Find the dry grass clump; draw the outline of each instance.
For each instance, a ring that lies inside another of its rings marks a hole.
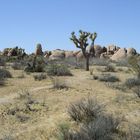
[[[102,74],[98,76],[94,75],[93,74],[93,78],[94,80],[98,80],[102,82],[119,82],[120,81],[118,77],[114,75],[108,74]]]
[[[124,86],[125,86],[130,89],[137,86],[140,86],[140,79],[136,78],[130,78],[126,79],[126,81],[124,82]]]
[[[38,81],[36,80],[40,81],[43,80],[47,78],[46,74],[43,73],[34,75],[33,74],[34,80]]]
[[[91,98],[85,99],[85,98],[75,103],[71,104],[69,108],[68,109],[68,113],[69,115],[74,121],[79,122],[89,122],[93,120],[98,117],[101,112],[102,110],[103,112],[103,105],[100,105],[96,99],[95,98]]]
[[[51,80],[53,85],[53,89],[58,89],[59,90],[64,89],[68,89],[69,88],[68,85],[67,85],[65,80],[61,78],[57,77],[51,77]]]
[[[120,139],[124,137],[126,135],[118,129],[122,121],[122,118],[118,118],[111,115],[104,114],[103,111],[104,106],[100,105],[94,98],[89,98],[87,99],[83,99],[77,103],[71,104],[68,110],[68,113],[72,119],[73,120],[77,122],[78,128],[79,129],[75,129],[71,128],[68,124],[63,124],[59,126],[59,130],[58,139],[61,140],[111,140]]]

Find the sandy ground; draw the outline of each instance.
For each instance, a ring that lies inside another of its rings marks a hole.
[[[106,104],[105,109],[107,113],[111,114],[115,114],[120,116],[124,116],[126,120],[126,123],[133,124],[140,122],[140,100],[130,91],[125,92],[107,87],[105,83],[97,81],[98,80],[93,80],[91,75],[86,71],[78,69],[80,70],[72,70],[73,76],[61,77],[59,78],[65,82],[69,88],[67,89],[57,90],[52,88],[52,84],[50,79],[48,78],[44,80],[40,81],[35,81],[32,74],[28,75],[27,76],[24,72],[25,78],[16,78],[22,74],[22,71],[18,70],[10,70],[13,76],[13,78],[6,80],[6,86],[0,88],[0,107],[1,109],[0,114],[5,108],[5,106],[12,106],[16,104],[17,97],[18,97],[20,92],[27,90],[33,97],[36,101],[44,102],[48,107],[47,111],[42,110],[36,113],[30,115],[31,119],[29,121],[22,123],[16,120],[13,116],[1,114],[0,121],[0,139],[4,137],[10,137],[14,136],[15,139],[20,140],[34,139],[37,140],[44,140],[48,139],[49,140],[54,139],[57,131],[57,126],[62,122],[69,121],[70,119],[67,113],[67,109],[70,104],[71,103],[85,97],[95,97],[101,103]],[[133,76],[129,73],[127,73],[123,72],[117,72],[113,74],[118,76],[122,82],[127,78]],[[100,72],[95,69],[93,74],[100,74]]]

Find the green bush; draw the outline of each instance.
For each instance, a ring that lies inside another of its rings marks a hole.
[[[48,75],[51,76],[72,76],[72,74],[68,68],[68,67],[64,65],[55,64],[52,64],[48,65],[48,66],[46,70]]]

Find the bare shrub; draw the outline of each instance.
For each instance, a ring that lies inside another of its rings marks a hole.
[[[71,104],[69,108],[68,109],[68,113],[69,115],[74,121],[79,122],[89,122],[95,119],[103,110],[103,105],[99,104],[97,100],[95,98],[91,98],[85,99],[85,98],[75,103]]]

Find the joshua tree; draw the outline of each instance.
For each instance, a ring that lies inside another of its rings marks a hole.
[[[78,39],[75,35],[75,32],[72,32],[71,34],[71,38],[70,38],[76,46],[76,47],[81,49],[84,56],[86,60],[86,70],[89,71],[89,60],[90,56],[94,56],[94,42],[97,36],[97,33],[93,33],[93,34],[87,32],[83,32],[81,29],[79,32],[80,34]],[[89,44],[86,42],[88,42],[88,38],[90,38],[92,42],[90,46],[89,47],[88,51],[86,50],[88,49],[86,49]]]

